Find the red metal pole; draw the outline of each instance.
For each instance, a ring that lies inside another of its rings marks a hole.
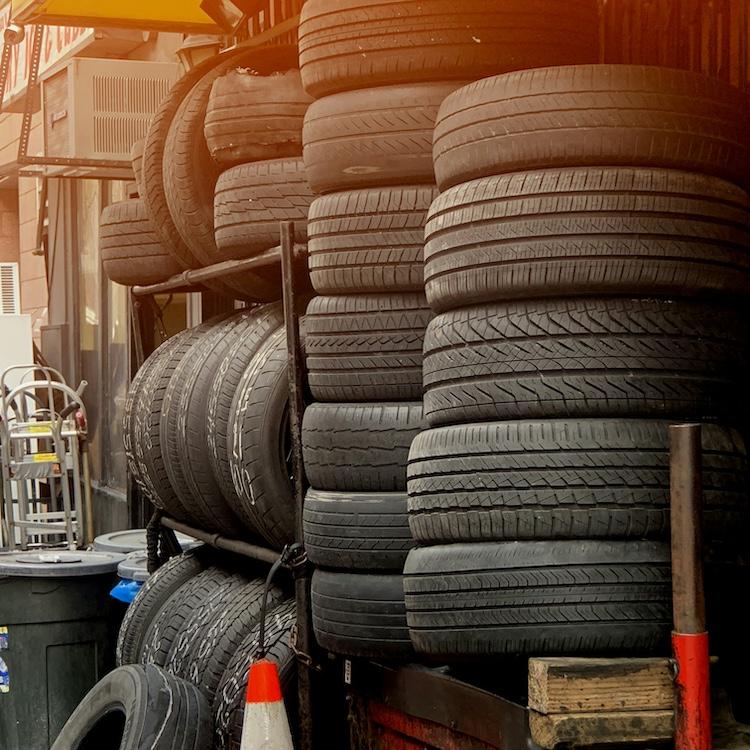
[[[671,458],[671,531],[674,629],[672,636],[673,653],[677,670],[675,685],[675,750],[712,750],[712,738],[709,669],[709,642],[706,627],[702,553],[702,534],[701,425],[690,424],[670,426]]]

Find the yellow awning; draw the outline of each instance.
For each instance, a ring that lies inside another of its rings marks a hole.
[[[200,7],[200,0],[12,0],[12,17],[14,22],[21,24],[37,23],[41,24],[92,27],[131,28],[189,33],[221,34],[222,30],[215,23]]]

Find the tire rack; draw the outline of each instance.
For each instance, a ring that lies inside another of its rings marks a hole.
[[[315,750],[318,730],[315,720],[324,706],[313,698],[322,661],[313,633],[311,599],[311,567],[304,552],[303,513],[305,486],[302,446],[302,420],[307,376],[300,334],[300,300],[295,282],[295,266],[308,258],[305,246],[295,246],[294,222],[280,223],[280,245],[250,259],[233,260],[182,273],[162,283],[132,288],[134,338],[138,367],[144,362],[143,298],[154,304],[153,295],[165,292],[202,291],[201,282],[280,263],[288,357],[290,422],[294,476],[295,541],[303,552],[291,566],[294,577],[297,620],[295,651],[298,660],[299,726],[299,750]],[[710,746],[710,697],[708,689],[708,652],[702,570],[700,425],[683,425],[670,428],[672,447],[672,496],[671,501],[674,626],[674,660],[678,676],[675,709],[677,750],[707,750]],[[386,668],[364,660],[353,665],[350,659],[343,659],[343,681],[346,686],[389,706],[394,729],[401,730],[410,717],[437,725],[444,747],[454,747],[455,730],[463,730],[463,736],[506,750],[522,747],[539,750],[530,733],[528,708],[438,672],[418,667]],[[279,558],[279,552],[189,526],[155,512],[150,527],[160,525],[172,550],[178,549],[174,531],[185,533],[219,549],[271,565]],[[155,559],[159,534],[149,534],[149,559]]]

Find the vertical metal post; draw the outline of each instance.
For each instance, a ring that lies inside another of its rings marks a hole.
[[[675,750],[711,750],[712,744],[709,669],[709,646],[706,625],[702,551],[702,488],[701,465],[702,461],[701,426],[696,424],[670,426],[671,460],[671,537],[672,559],[673,613],[674,624],[672,643],[677,672],[675,683]]]
[[[303,508],[305,489],[304,465],[302,453],[302,422],[304,407],[305,366],[301,343],[299,302],[294,281],[294,222],[281,222],[281,252],[283,288],[283,300],[288,358],[289,402],[289,413],[294,481],[295,517],[295,542],[304,545],[303,520]],[[299,716],[299,750],[314,750],[312,681],[314,676],[309,656],[314,646],[311,611],[311,579],[309,567],[303,558],[295,568],[295,582],[297,626]]]

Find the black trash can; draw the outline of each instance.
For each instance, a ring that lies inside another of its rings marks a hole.
[[[117,580],[116,569],[123,555],[99,552],[0,552],[0,747],[4,750],[48,750],[72,712],[94,684],[114,667],[114,644],[124,607],[108,595]]]

